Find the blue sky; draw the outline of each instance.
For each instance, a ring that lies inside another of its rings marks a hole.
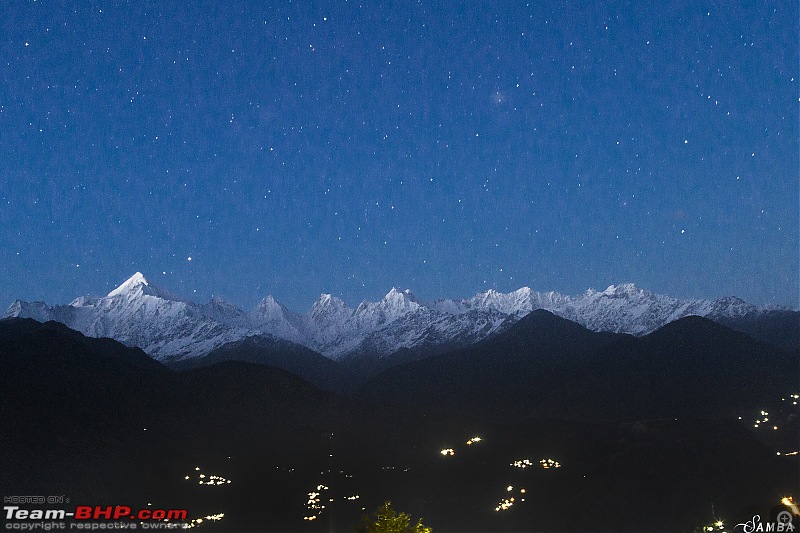
[[[216,294],[248,308],[268,293],[292,308],[303,311],[324,291],[353,304],[382,297],[393,286],[410,288],[422,298],[469,296],[490,288],[507,291],[523,286],[572,294],[625,281],[679,297],[739,296],[751,302],[798,306],[798,11],[797,2],[597,2],[274,2],[36,2],[12,2],[4,9],[0,99],[0,298],[67,302],[78,295],[106,293],[137,270],[175,293],[201,302]]]

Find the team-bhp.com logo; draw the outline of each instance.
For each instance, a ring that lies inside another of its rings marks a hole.
[[[63,509],[23,509],[18,506],[7,505],[3,507],[6,520],[63,520],[69,518],[77,521],[102,520],[111,520],[115,521],[128,519],[141,521],[156,520],[186,520],[189,512],[185,509],[141,509],[134,511],[131,507],[122,505],[112,506],[93,506],[79,505],[75,507],[74,511],[68,512]]]
[[[128,518],[135,520],[186,520],[188,513],[186,509],[172,509],[168,510],[160,509],[142,509],[135,512],[128,506],[108,506],[104,507],[98,506],[77,506],[75,510],[74,520],[100,520],[104,519],[117,520]]]

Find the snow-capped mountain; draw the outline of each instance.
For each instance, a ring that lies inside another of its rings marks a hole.
[[[457,341],[467,343],[476,342],[497,331],[507,317],[490,309],[482,310],[470,316],[443,312],[422,303],[407,289],[392,288],[383,299],[377,302],[364,301],[354,309],[349,308],[343,301],[328,294],[322,294],[305,319],[303,331],[306,337],[306,345],[330,357],[338,358],[352,352],[368,353],[387,355],[403,348],[411,349],[435,346]]]
[[[593,330],[645,335],[676,319],[691,315],[703,316],[711,319],[739,317],[771,308],[757,307],[734,297],[729,297],[712,300],[682,300],[649,292],[632,284],[610,285],[602,292],[591,289],[577,296],[567,296],[554,292],[533,292],[527,287],[505,294],[490,290],[468,299],[458,301],[446,300],[436,302],[437,307],[455,312],[461,312],[471,309],[495,309],[510,315],[521,317],[536,309],[543,309]]]
[[[427,304],[418,300],[410,290],[392,288],[381,301],[364,301],[353,309],[331,294],[322,294],[305,316],[291,311],[270,296],[265,297],[252,312],[247,312],[219,298],[200,304],[183,299],[153,284],[138,272],[104,297],[81,297],[66,305],[50,306],[44,303],[15,301],[7,310],[6,316],[33,318],[40,321],[55,320],[92,337],[111,337],[128,345],[140,347],[153,357],[166,362],[204,355],[228,343],[255,336],[263,336],[303,345],[336,360],[353,353],[387,356],[401,349],[414,350],[472,344],[505,329],[534,309],[544,309],[596,331],[609,331],[644,335],[674,320],[689,315],[706,316],[713,319],[740,317],[765,310],[732,297],[709,300],[681,300],[649,292],[631,284],[612,286],[601,292],[591,289],[575,297],[552,292],[537,292],[525,287],[507,294],[491,290],[466,299],[437,301]]]
[[[238,308],[219,300],[200,305],[180,298],[150,283],[142,274],[138,272],[104,297],[80,297],[68,305],[48,306],[41,302],[27,303],[19,301],[13,302],[6,316],[27,317],[42,321],[55,320],[92,337],[110,337],[130,346],[140,347],[155,359],[165,360],[206,353],[227,343],[240,339],[248,332]]]
[[[436,308],[445,312],[454,313],[467,312],[474,309],[493,309],[505,314],[520,317],[536,309],[556,309],[569,302],[571,298],[555,292],[547,292],[543,293],[535,292],[526,286],[510,293],[501,293],[491,289],[468,299],[456,300],[438,300],[433,304]]]

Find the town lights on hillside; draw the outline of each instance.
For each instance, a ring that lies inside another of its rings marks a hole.
[[[199,465],[195,470],[197,474],[198,485],[215,486],[226,484],[230,484],[232,480],[229,480],[221,476],[213,475],[207,475],[201,472]],[[184,476],[184,480],[189,480],[191,479],[189,475]]]
[[[455,451],[451,448],[445,448],[440,451],[440,454],[443,456],[454,456]]]
[[[482,438],[477,436],[476,436],[466,441],[467,446],[468,445],[472,445],[473,443],[477,443],[482,441]]]
[[[499,504],[495,507],[495,511],[497,512],[507,510],[511,508],[514,504],[514,498],[512,497],[510,498],[501,500]]]
[[[313,521],[321,514],[325,507],[321,502],[322,492],[330,488],[323,484],[318,484],[315,491],[313,490],[308,493],[308,499],[306,505],[307,508],[311,513],[303,517],[303,520],[309,521]]]
[[[204,517],[200,518],[193,519],[189,522],[182,525],[184,529],[197,527],[201,525],[206,521],[213,522],[220,521],[225,517],[224,513],[217,513],[219,514],[208,515]]]
[[[502,498],[495,508],[495,512],[505,511],[510,509],[516,502],[517,504],[517,499],[513,496],[508,496]],[[514,487],[510,485],[506,487],[506,492],[510,493],[514,491]],[[526,493],[526,489],[522,488],[518,489],[519,494],[523,495]],[[525,502],[525,497],[519,499],[519,502]]]
[[[762,410],[760,412],[760,417],[755,421],[754,426],[755,428],[759,428],[760,424],[768,422],[769,420],[768,415],[770,414],[766,411]],[[777,427],[773,428],[777,430]]]
[[[548,459],[544,459],[540,460],[540,463],[541,467],[546,469],[553,468],[559,468],[561,467],[560,463],[550,458],[546,458]]]

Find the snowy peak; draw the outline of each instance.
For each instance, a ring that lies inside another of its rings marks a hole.
[[[409,303],[419,303],[411,290],[407,289],[402,289],[394,287],[387,294],[384,298],[385,302],[399,303],[403,305],[407,305]]]
[[[143,287],[149,287],[149,283],[148,281],[141,272],[137,272],[107,295],[107,297],[112,298],[116,296],[129,294]]]
[[[298,316],[276,300],[269,294],[259,303],[252,315],[255,325],[271,324],[273,325],[280,324],[284,324],[288,327],[295,329],[295,323],[299,320]]]
[[[50,308],[43,302],[23,302],[22,300],[16,299],[9,307],[6,311],[6,317],[31,318],[41,322],[45,322],[51,319],[49,315]]]
[[[257,314],[266,318],[276,318],[284,315],[285,307],[275,300],[273,296],[269,295],[261,300],[256,309]]]
[[[156,286],[149,282],[141,272],[137,272],[106,296],[109,298],[121,297],[134,298],[144,296],[151,296],[167,300],[178,301],[184,301],[184,300],[163,289]]]
[[[198,306],[201,312],[204,316],[223,324],[234,327],[249,327],[249,318],[245,312],[233,304],[218,296],[213,296],[208,303]]]
[[[332,322],[342,322],[348,319],[352,314],[352,310],[346,305],[344,301],[329,294],[321,294],[319,298],[314,304],[308,314],[308,319],[319,327],[325,328],[330,326]]]
[[[313,314],[317,311],[330,310],[337,310],[346,309],[347,305],[340,299],[329,294],[321,294],[319,298],[312,307],[311,313]]]
[[[435,307],[443,312],[462,313],[473,309],[498,311],[505,314],[520,317],[536,309],[542,308],[550,310],[569,301],[570,297],[564,296],[556,292],[541,293],[533,291],[527,286],[508,293],[503,293],[492,289],[477,294],[471,298],[456,301],[452,300],[440,300],[435,303]]]
[[[493,309],[509,315],[513,315],[526,314],[537,307],[531,289],[527,287],[523,287],[515,291],[508,293],[501,293],[493,289],[478,294],[469,301],[469,307],[473,308],[488,309]]]
[[[387,315],[387,318],[391,319],[419,310],[422,306],[410,290],[393,287],[381,302],[377,303],[376,307]]]
[[[758,307],[747,303],[743,300],[737,297],[723,297],[714,300],[708,304],[707,315],[712,318],[731,317],[741,317],[754,312],[758,312]],[[768,306],[767,309],[773,309],[773,308]],[[781,309],[778,307],[773,307],[776,309]]]
[[[260,302],[254,311],[250,314],[252,326],[261,333],[265,333],[273,336],[279,338],[302,344],[304,340],[304,336],[300,330],[301,326],[302,318],[298,316],[276,300],[273,296],[268,295]]]
[[[651,294],[632,283],[625,283],[618,285],[609,285],[603,292],[599,293],[590,289],[593,294],[599,294],[610,297],[637,298],[650,295]]]

